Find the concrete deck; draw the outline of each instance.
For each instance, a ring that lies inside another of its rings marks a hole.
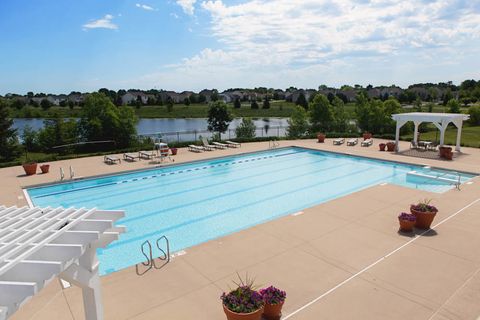
[[[287,290],[287,298],[284,308],[284,319],[476,319],[480,314],[480,259],[478,253],[480,242],[480,178],[475,178],[472,184],[462,186],[461,191],[451,190],[441,195],[392,185],[375,186],[305,210],[301,215],[288,216],[187,249],[185,255],[175,257],[165,268],[137,276],[133,267],[102,277],[102,287],[106,319],[203,319],[207,320],[225,319],[219,298],[220,294],[228,289],[239,274],[255,276],[258,286],[274,285]],[[52,182],[58,179],[58,167],[74,166],[77,175],[90,176],[151,167],[148,161],[110,165],[103,164],[101,156],[50,163],[52,173],[24,178],[22,167],[0,169],[1,188],[0,203],[7,205],[26,205],[21,188],[30,185]],[[281,146],[295,145],[390,160],[480,173],[480,149],[463,148],[463,153],[452,161],[419,158],[378,151],[377,144],[382,141],[377,139],[372,147],[333,146],[330,139],[321,145],[312,140],[280,142]],[[41,293],[20,309],[11,319],[83,319],[81,290],[74,287],[62,291],[57,280],[53,281]],[[431,231],[414,235],[398,233],[397,215],[402,211],[407,211],[410,203],[429,197],[439,209]],[[175,163],[267,149],[268,143],[243,144],[241,148],[194,154],[181,148]],[[401,148],[408,149],[408,143],[402,143]]]

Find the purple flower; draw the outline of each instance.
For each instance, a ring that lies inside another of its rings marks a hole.
[[[416,216],[413,214],[411,214],[403,212],[398,216],[399,220],[403,220],[412,221],[412,222],[416,221]]]
[[[240,286],[234,290],[230,291],[228,294],[224,293],[221,295],[221,299],[224,305],[230,310],[237,313],[250,313],[255,311],[261,308],[264,304],[263,298],[258,292],[254,290],[249,286]]]
[[[260,290],[260,293],[265,303],[270,304],[277,304],[281,303],[285,300],[286,296],[286,292],[274,287],[275,286],[271,286],[267,288],[265,288]]]

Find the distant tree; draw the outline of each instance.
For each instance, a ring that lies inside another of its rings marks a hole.
[[[422,112],[422,102],[420,98],[418,96],[417,99],[415,101],[414,105],[416,109],[416,111],[421,112]]]
[[[426,105],[427,107],[428,112],[431,113],[433,112],[433,108],[435,107],[435,104],[431,102]]]
[[[205,103],[206,101],[207,100],[205,95],[201,94],[199,94],[198,99],[198,103]]]
[[[147,105],[151,106],[155,105],[156,100],[154,100],[156,99],[152,97],[148,97],[147,101]]]
[[[330,91],[327,95],[327,99],[328,99],[330,103],[332,103],[335,97],[335,95],[331,92]]]
[[[460,113],[460,106],[459,102],[455,99],[450,99],[447,104],[446,106],[448,109],[450,113]]]
[[[52,107],[52,103],[47,99],[42,99],[40,103],[40,105],[43,110],[47,110]]]
[[[293,138],[299,138],[305,135],[309,128],[308,118],[307,111],[303,107],[299,106],[295,106],[295,107],[291,115],[290,119],[287,120],[288,124],[287,133],[288,137]]]
[[[166,103],[166,107],[168,112],[172,112],[173,110],[173,106],[174,102],[172,98],[169,96],[167,96]]]
[[[259,106],[256,100],[252,100],[251,103],[251,109],[259,109]]]
[[[59,106],[62,107],[66,107],[67,105],[67,101],[65,100],[63,100],[59,102]]]
[[[31,126],[27,124],[23,129],[22,136],[21,135],[22,144],[27,152],[36,151],[38,151],[37,138],[37,133]]]
[[[210,103],[207,122],[208,122],[208,130],[212,132],[217,132],[219,135],[227,130],[229,125],[233,118],[229,112],[226,104],[222,101],[215,101]]]
[[[480,106],[471,106],[468,110],[468,112],[470,116],[470,120],[469,120],[471,124],[476,126],[480,126]]]
[[[248,139],[256,137],[255,136],[255,132],[256,128],[254,123],[251,118],[246,117],[242,119],[242,121],[239,126],[235,129],[237,139],[238,138],[244,138]]]
[[[69,100],[68,100],[67,104],[71,111],[72,110],[73,110],[75,105],[73,101]]]
[[[335,95],[342,100],[345,104],[348,103],[348,99],[346,95],[340,92]]]
[[[193,104],[198,103],[198,98],[199,98],[197,94],[193,93],[189,96],[190,103]]]
[[[267,95],[265,95],[265,97],[263,101],[262,109],[269,109],[270,107],[270,103],[269,99]]]
[[[25,102],[23,100],[19,99],[13,99],[12,104],[11,102],[11,107],[16,109],[18,110],[22,109],[25,105]]]
[[[32,99],[30,99],[29,103],[31,106],[36,108],[40,107],[39,103],[36,101]]]
[[[32,98],[34,97],[34,93],[30,91],[28,92],[27,93],[27,97],[31,99]]]
[[[156,104],[160,106],[164,105],[163,104],[163,100],[161,95],[157,95],[156,98]]]
[[[184,100],[184,105],[189,106],[190,104],[190,100],[187,96]]]
[[[443,97],[443,105],[446,106],[448,102],[452,99],[453,99],[453,95],[451,90],[449,87],[444,94]]]
[[[308,108],[309,110],[310,121],[312,133],[331,130],[334,120],[332,107],[326,96],[319,93],[311,103],[310,103]]]
[[[343,101],[339,98],[335,96],[332,102],[333,116],[334,122],[333,127],[332,129],[337,132],[346,132],[348,122],[348,118],[347,114],[345,110],[345,105]]]
[[[128,147],[133,143],[136,133],[136,125],[137,119],[133,109],[127,106],[120,108],[116,107],[108,97],[99,93],[93,93],[86,96],[84,105],[79,123],[79,129],[81,137],[85,141],[115,140],[117,147]]]
[[[214,102],[219,100],[219,95],[217,90],[215,89],[213,89],[212,92],[210,99]]]
[[[302,92],[301,91],[296,101],[295,102],[296,105],[299,105],[305,108],[306,109],[308,109],[308,103],[306,99],[305,94]]]
[[[13,128],[13,119],[9,118],[9,113],[6,104],[0,102],[0,161],[10,161],[16,158],[21,152],[19,147],[17,135],[17,130]]]
[[[234,101],[234,108],[237,109],[241,108],[241,102],[239,98],[240,97],[236,97]]]

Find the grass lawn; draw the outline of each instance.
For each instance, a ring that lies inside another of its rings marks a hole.
[[[462,145],[470,147],[480,147],[480,126],[464,126],[462,130],[462,134],[461,141]],[[454,127],[449,127],[446,132],[445,137],[445,144],[452,145],[456,145],[456,139],[457,129]],[[432,141],[440,139],[440,132],[437,130],[425,132],[420,134],[421,140],[427,140]],[[413,131],[412,134],[402,136],[402,139],[407,140],[413,140]]]

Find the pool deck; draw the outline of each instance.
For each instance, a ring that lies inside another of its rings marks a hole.
[[[480,214],[480,178],[476,177],[471,184],[462,185],[461,191],[451,190],[442,194],[430,193],[389,184],[379,185],[306,209],[301,213],[281,218],[187,249],[185,254],[176,256],[163,269],[151,271],[142,276],[137,276],[133,267],[102,277],[105,319],[167,319],[171,320],[182,319],[210,320],[225,319],[219,298],[220,294],[231,286],[238,274],[254,276],[258,286],[275,285],[287,291],[287,299],[284,308],[284,319],[433,319],[437,320],[476,319],[480,316]],[[153,167],[147,160],[116,165],[103,165],[103,157],[87,158],[52,162],[50,174],[25,177],[21,167],[0,169],[1,192],[0,203],[6,205],[27,205],[21,187],[56,181],[58,177],[59,167],[63,166],[68,176],[68,166],[73,166],[77,176],[92,176]],[[463,148],[463,153],[452,161],[419,158],[378,151],[379,138],[371,147],[333,146],[329,139],[322,145],[312,140],[280,141],[280,147],[297,146],[415,164],[420,164],[462,171],[480,173],[480,149]],[[11,318],[15,320],[32,319],[83,319],[81,291],[75,287],[62,290],[58,281],[52,281],[43,291],[24,306]],[[425,198],[431,198],[439,211],[429,232],[418,231],[413,235],[399,233],[397,215],[402,211],[407,211],[410,204]],[[238,149],[220,150],[195,154],[181,148],[175,159],[177,163],[268,149],[268,143],[249,143]],[[401,149],[408,149],[408,143],[402,142]]]

